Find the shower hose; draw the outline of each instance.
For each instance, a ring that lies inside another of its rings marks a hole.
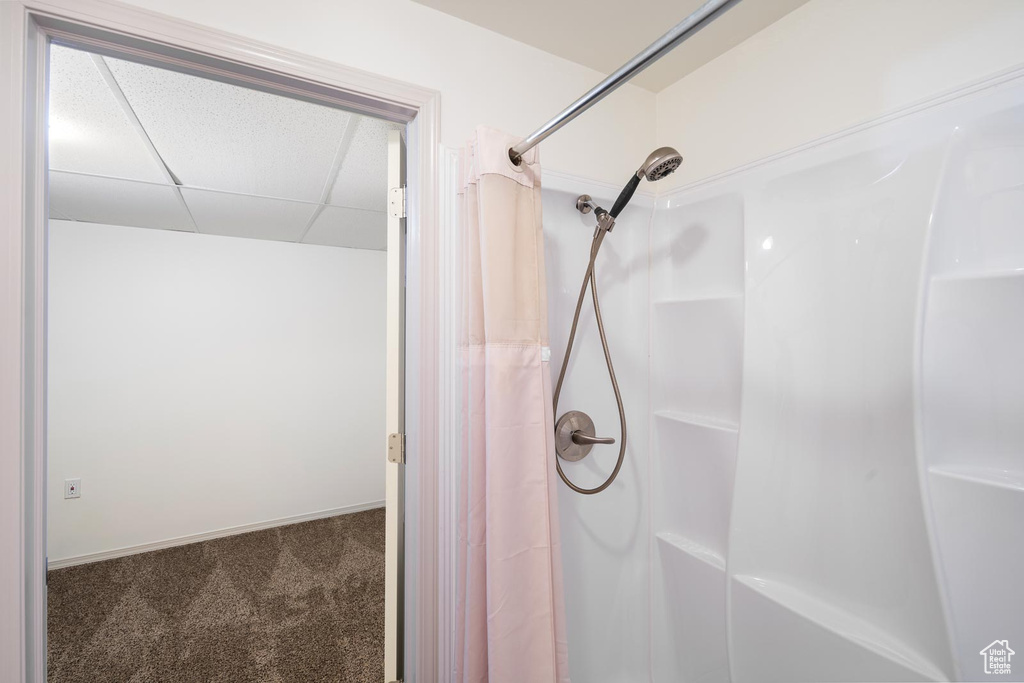
[[[558,400],[571,354],[581,312],[588,285],[590,286],[596,322],[610,379],[618,410],[620,425],[620,437],[618,458],[611,474],[602,484],[593,488],[583,488],[570,481],[563,471],[558,457],[555,458],[558,473],[563,482],[574,491],[581,494],[596,494],[606,489],[614,481],[622,466],[626,447],[627,429],[623,404],[608,345],[599,302],[595,261],[608,230],[600,224],[595,231],[591,246],[589,263],[583,282],[573,318],[565,354],[553,396],[553,409],[556,421]]]

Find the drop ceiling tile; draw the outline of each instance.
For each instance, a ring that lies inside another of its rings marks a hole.
[[[49,135],[49,165],[50,169],[111,176],[164,183],[165,177],[158,163],[143,142],[135,127],[101,75],[91,54],[53,44],[50,53]]]
[[[206,234],[295,242],[301,238],[316,208],[315,204],[297,202],[278,199],[187,188],[182,188],[182,193],[200,232]]]
[[[325,206],[310,228],[302,242],[309,244],[379,250],[386,250],[387,242],[386,228],[387,224],[387,213],[382,211],[372,211],[329,206]]]
[[[133,109],[165,163],[184,185],[219,190],[315,202],[319,201],[329,178],[336,152],[352,115],[332,108],[188,75],[115,59],[107,58],[106,62]]]
[[[400,125],[358,115],[356,129],[327,202],[332,205],[381,211],[385,211],[387,202],[387,143],[389,130],[400,129]]]
[[[105,224],[187,231],[193,231],[192,222],[174,187],[133,181],[82,175],[51,170],[49,177],[49,199],[52,212],[73,220]]]

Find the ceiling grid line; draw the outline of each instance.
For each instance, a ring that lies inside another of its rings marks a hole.
[[[337,149],[329,172],[320,196],[319,206],[310,217],[297,242],[303,242],[317,219],[323,211],[330,199],[333,188],[356,133],[362,120],[352,116],[349,121]]]
[[[377,210],[340,204],[329,204],[285,197],[252,193],[247,193],[204,186],[188,184],[175,185],[171,184],[112,175],[60,169],[49,169],[55,173],[92,178],[111,180],[161,187],[172,188],[177,187],[184,190],[195,190],[212,193],[248,197],[315,206],[326,206],[369,213],[384,213]]]
[[[179,202],[191,221],[194,232],[199,233],[198,225],[180,190],[180,181],[166,163],[156,148],[110,69],[104,57],[96,54],[90,54],[91,58],[104,81],[143,143],[147,150],[151,153],[169,184],[175,188],[175,194]]]
[[[345,109],[338,109],[225,82],[55,44],[50,50],[50,205],[53,218],[92,223],[358,249],[386,250],[386,136],[396,124]]]

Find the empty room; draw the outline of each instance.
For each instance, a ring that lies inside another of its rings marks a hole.
[[[192,680],[303,680],[323,667],[354,681],[383,677],[386,281],[388,136],[399,125],[335,108],[54,44],[50,51],[48,334],[48,668],[50,681],[147,681],[168,670]]]

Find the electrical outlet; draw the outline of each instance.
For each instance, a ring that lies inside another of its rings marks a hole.
[[[65,479],[64,496],[65,499],[80,498],[81,494],[81,479],[77,478],[73,479]]]

